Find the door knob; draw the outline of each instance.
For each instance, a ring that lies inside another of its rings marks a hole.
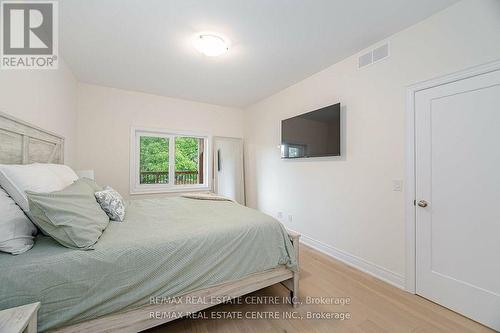
[[[424,208],[428,206],[428,202],[424,200],[420,200],[419,202],[418,200],[418,206]]]

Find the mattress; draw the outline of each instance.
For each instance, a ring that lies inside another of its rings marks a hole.
[[[296,264],[293,248],[285,229],[278,221],[264,214],[229,201],[213,201],[176,197],[132,200],[128,204],[125,222],[111,222],[97,243],[94,250],[82,251],[65,248],[46,236],[39,235],[32,250],[20,255],[0,254],[0,309],[41,301],[38,329],[42,331],[99,317],[111,313],[135,308],[150,303],[150,297],[173,297],[195,290],[242,278],[251,274],[285,265],[294,271]]]

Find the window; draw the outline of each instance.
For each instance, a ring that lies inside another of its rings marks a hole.
[[[147,193],[177,191],[182,191],[192,189],[208,189],[207,168],[208,164],[206,159],[208,147],[208,137],[196,135],[187,135],[183,133],[177,133],[136,129],[132,129],[131,193]]]
[[[140,152],[139,169],[139,184],[169,184],[169,138],[162,137],[148,136],[139,136],[139,148]]]

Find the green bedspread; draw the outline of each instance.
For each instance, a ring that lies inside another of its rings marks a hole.
[[[241,278],[253,273],[270,269],[283,264],[295,270],[296,262],[292,245],[282,225],[271,217],[259,212],[228,201],[212,201],[173,197],[133,200],[128,205],[126,218],[123,223],[111,222],[92,251],[73,250],[63,247],[49,237],[39,236],[31,251],[15,256],[0,252],[0,310],[37,301],[42,303],[39,315],[39,330],[44,330],[94,318],[126,309],[130,309],[149,303],[152,296],[165,297],[177,296],[186,292]]]

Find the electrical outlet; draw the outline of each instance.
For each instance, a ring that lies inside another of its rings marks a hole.
[[[283,212],[279,211],[278,213],[277,211],[277,218],[280,220],[284,219],[283,218]]]
[[[403,185],[402,180],[398,179],[392,181],[392,185],[393,191],[401,192],[402,190]]]

